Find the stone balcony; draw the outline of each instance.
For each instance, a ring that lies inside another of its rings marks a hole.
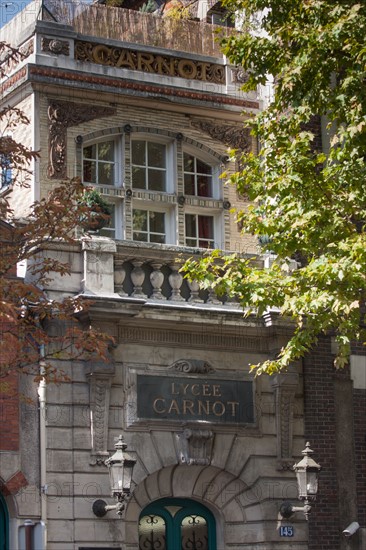
[[[239,309],[238,303],[225,297],[219,297],[212,291],[200,289],[197,282],[188,282],[179,271],[183,263],[189,257],[202,255],[205,251],[196,249],[164,245],[158,245],[128,241],[115,242],[107,238],[99,237],[84,240],[82,245],[84,260],[83,292],[85,296],[121,299],[149,304],[184,306],[188,305],[201,308],[220,308]],[[265,266],[262,259],[252,259],[260,266]]]

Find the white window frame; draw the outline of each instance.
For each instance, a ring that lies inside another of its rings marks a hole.
[[[194,197],[200,200],[222,200],[223,193],[222,190],[222,184],[220,178],[222,171],[221,167],[223,163],[218,159],[203,151],[193,146],[185,144],[183,146],[183,187],[184,185],[184,152],[198,159],[211,166],[212,170],[212,196],[208,197],[203,197],[196,195],[188,195],[186,196]]]
[[[134,200],[132,204],[132,219],[133,217],[133,210],[144,210],[146,211],[164,213],[165,215],[165,244],[176,245],[177,243],[177,234],[176,213],[176,209],[175,205],[166,205],[162,206],[159,202]],[[132,240],[133,238],[134,229],[132,226]],[[146,242],[144,241],[135,241],[138,242]]]
[[[131,135],[131,185],[133,190],[137,191],[160,194],[171,194],[176,192],[177,173],[176,160],[177,157],[176,152],[176,146],[175,142],[172,138],[152,133],[140,132],[133,132]],[[147,189],[135,188],[133,187],[132,174],[132,145],[133,141],[142,141],[162,144],[166,146],[166,187],[165,191],[159,191]]]
[[[186,232],[186,215],[207,216],[213,218],[213,249],[219,249],[223,248],[223,212],[203,207],[191,207],[185,209],[184,216],[184,241],[183,245],[192,248],[192,245],[185,244],[187,239]],[[197,241],[205,239],[200,239],[197,235]],[[199,247],[198,244],[194,248]]]
[[[99,139],[85,142],[82,146],[82,180],[85,185],[89,185],[98,188],[111,188],[115,187],[119,188],[124,186],[124,152],[125,148],[124,137],[121,135],[112,134],[108,136],[103,136]],[[95,160],[98,168],[98,159],[84,159],[84,149],[87,147],[100,144],[113,141],[114,145],[114,174],[113,183],[110,184],[106,184],[94,182],[88,182],[84,181],[84,160]]]

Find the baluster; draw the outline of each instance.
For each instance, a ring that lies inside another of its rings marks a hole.
[[[182,284],[183,280],[183,276],[178,272],[179,267],[177,265],[174,264],[169,266],[172,270],[171,274],[169,276],[169,282],[171,286],[172,290],[172,293],[169,299],[169,300],[174,301],[185,301],[183,297],[181,295],[181,291],[180,291]]]
[[[131,273],[131,278],[134,288],[132,295],[134,297],[143,298],[147,298],[142,289],[142,286],[145,279],[145,273],[141,266],[143,265],[143,261],[137,260],[132,261],[134,267]]]
[[[161,293],[161,288],[164,282],[164,275],[161,270],[162,263],[155,262],[150,264],[153,268],[155,270],[151,272],[150,277],[150,281],[153,288],[153,293],[151,298],[155,300],[166,300],[166,297]]]
[[[214,289],[210,288],[208,292],[208,296],[207,303],[215,305],[222,305],[222,301],[220,301],[217,297],[216,293]]]
[[[114,286],[115,292],[119,294],[121,296],[127,296],[127,294],[124,290],[123,287],[123,283],[125,279],[126,275],[126,270],[122,263],[120,262],[115,262],[114,282]]]
[[[194,280],[192,282],[188,281],[188,285],[190,289],[191,293],[191,295],[188,301],[190,302],[199,303],[203,303],[203,300],[199,298],[199,293],[200,287],[198,282]]]

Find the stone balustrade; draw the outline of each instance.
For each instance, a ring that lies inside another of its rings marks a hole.
[[[201,290],[197,281],[190,282],[184,278],[180,270],[184,261],[190,257],[200,255],[202,250],[141,243],[129,243],[117,244],[117,250],[114,261],[114,292],[122,297],[129,297],[158,302],[164,302],[189,303],[193,305],[202,305],[238,307],[238,303],[225,297],[218,297],[213,290]]]

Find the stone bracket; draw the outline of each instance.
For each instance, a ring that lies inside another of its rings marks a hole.
[[[213,430],[196,430],[187,428],[182,432],[177,434],[178,443],[180,450],[180,463],[188,465],[208,465],[211,463],[211,459],[214,436]]]
[[[99,362],[91,363],[88,372],[90,384],[90,418],[91,440],[91,454],[90,465],[102,465],[109,456],[108,449],[108,425],[111,385],[113,377],[115,373],[115,366],[113,360],[110,364]]]

